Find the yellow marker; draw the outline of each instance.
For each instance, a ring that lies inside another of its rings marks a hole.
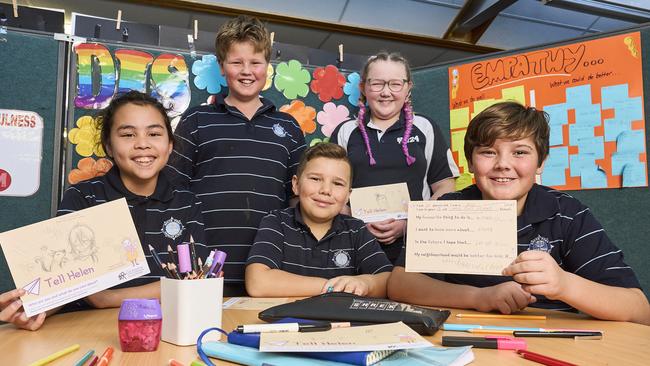
[[[28,366],[41,366],[49,363],[63,356],[78,350],[80,348],[80,344],[76,344],[54,353],[31,364]]]
[[[512,335],[514,331],[510,330],[494,330],[486,329],[474,328],[476,329],[472,329],[468,330],[469,333],[482,334],[507,334]]]
[[[506,319],[513,319],[534,320],[545,320],[547,316],[543,315],[517,315],[495,314],[464,314],[460,313],[455,316],[459,318],[483,318]]]

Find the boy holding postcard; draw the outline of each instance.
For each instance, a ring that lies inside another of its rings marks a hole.
[[[364,296],[385,297],[387,281],[392,265],[362,221],[339,213],[349,199],[352,174],[351,166],[344,148],[332,143],[320,143],[307,150],[301,159],[297,172],[292,179],[293,193],[299,197],[299,204],[294,208],[273,211],[263,218],[248,258],[246,270],[246,289],[250,295],[259,297],[310,296],[333,291],[342,291]]]
[[[541,174],[549,149],[549,129],[546,113],[511,102],[492,105],[472,119],[467,130],[464,149],[472,172],[477,183],[461,191],[444,195],[440,199],[471,200],[515,200],[517,208],[518,258],[503,270],[504,277],[455,274],[426,274],[405,272],[405,250],[402,254],[388,284],[388,293],[391,299],[425,305],[475,309],[481,311],[497,311],[508,314],[529,306],[559,310],[578,310],[600,319],[626,321],[650,324],[650,306],[632,269],[623,262],[623,254],[609,239],[600,224],[588,208],[569,195],[535,183],[535,175]]]

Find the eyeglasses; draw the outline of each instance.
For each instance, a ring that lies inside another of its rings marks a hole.
[[[388,85],[389,90],[393,92],[401,92],[408,80],[404,79],[392,79],[387,81],[383,80],[373,79],[368,79],[367,84],[370,90],[374,92],[380,92],[384,89],[385,85]]]

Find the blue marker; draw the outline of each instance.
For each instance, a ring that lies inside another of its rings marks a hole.
[[[91,349],[78,361],[73,365],[76,366],[82,366],[87,360],[91,358],[94,353],[94,350]]]

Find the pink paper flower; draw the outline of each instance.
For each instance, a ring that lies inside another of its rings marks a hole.
[[[350,120],[348,108],[344,105],[340,105],[338,106],[331,102],[327,102],[323,107],[322,111],[318,112],[317,117],[317,121],[321,126],[322,124],[321,131],[325,136],[330,137],[335,128],[340,124],[345,121]]]

